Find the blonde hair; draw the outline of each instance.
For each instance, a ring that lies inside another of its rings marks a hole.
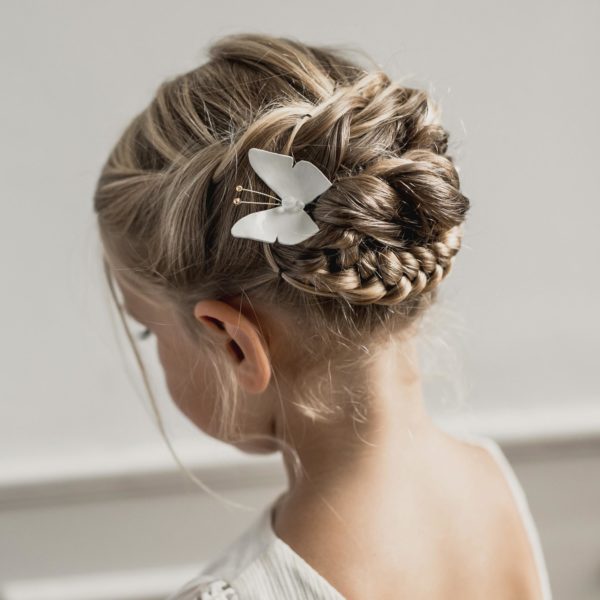
[[[270,354],[274,378],[296,392],[290,401],[311,420],[333,419],[352,408],[359,419],[365,390],[345,390],[342,401],[327,388],[329,370],[363,369],[378,344],[410,329],[436,297],[438,284],[448,275],[459,248],[469,201],[461,192],[458,173],[448,152],[448,132],[440,125],[438,107],[426,92],[393,82],[381,69],[367,70],[331,47],[307,45],[293,39],[254,34],[238,34],[221,38],[209,47],[207,63],[162,83],[148,107],[135,117],[122,134],[102,170],[93,200],[105,253],[107,278],[117,268],[138,290],[170,303],[213,371],[218,411],[214,416],[225,438],[236,439],[235,418],[239,395],[236,379],[222,350],[215,346],[192,314],[199,299],[225,299],[241,295],[253,307],[270,307],[283,320],[290,343]],[[234,221],[257,209],[251,204],[233,205],[236,185],[272,194],[249,166],[246,152],[254,146],[313,162],[334,184],[306,209],[319,228],[318,233],[298,245],[271,244],[231,236]]]

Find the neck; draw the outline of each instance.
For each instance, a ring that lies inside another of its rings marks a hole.
[[[296,413],[292,416],[286,414],[286,439],[297,451],[302,467],[299,476],[294,470],[294,458],[287,452],[283,453],[289,481],[289,489],[284,503],[297,511],[300,506],[317,508],[325,498],[338,504],[351,500],[355,494],[364,495],[366,488],[378,494],[391,494],[398,489],[398,481],[413,464],[419,464],[419,459],[439,436],[440,430],[433,424],[424,407],[417,354],[414,344],[411,340],[388,347],[380,352],[369,368],[368,373],[361,373],[362,388],[367,384],[369,398],[365,399],[367,410],[365,422],[357,423],[350,418],[349,409],[347,418],[335,423],[315,423]],[[333,389],[351,389],[352,384],[346,373],[341,382],[332,381]],[[281,431],[282,423],[278,422],[276,430]],[[283,519],[282,509],[278,518]]]

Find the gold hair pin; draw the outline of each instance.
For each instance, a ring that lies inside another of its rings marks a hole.
[[[261,192],[245,188],[239,185],[235,188],[238,193],[244,191],[265,196],[272,198],[278,201],[279,204],[281,204],[281,200],[275,196]],[[235,197],[233,200],[233,204],[238,205],[242,203],[257,204],[261,204],[271,205],[275,204],[271,202],[249,201],[244,201],[239,197]]]

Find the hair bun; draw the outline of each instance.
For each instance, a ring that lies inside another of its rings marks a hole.
[[[275,246],[272,259],[285,270],[285,280],[299,288],[321,295],[342,297],[354,304],[395,304],[410,296],[432,289],[449,273],[454,257],[460,249],[463,223],[470,204],[468,198],[461,193],[458,173],[450,156],[446,155],[449,135],[439,122],[437,108],[425,91],[403,87],[390,81],[384,73],[368,73],[351,85],[338,88],[331,98],[316,107],[312,118],[304,121],[289,144],[296,159],[306,158],[323,168],[335,184],[307,209],[320,228],[319,232],[295,249]]]

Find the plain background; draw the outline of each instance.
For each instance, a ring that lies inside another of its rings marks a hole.
[[[149,102],[160,81],[203,63],[210,42],[227,33],[250,31],[292,36],[309,43],[340,45],[365,51],[393,77],[428,90],[441,105],[464,192],[472,202],[462,250],[444,287],[428,338],[423,341],[427,400],[435,414],[473,414],[515,429],[600,428],[600,328],[598,155],[600,88],[598,77],[600,2],[583,0],[568,3],[526,2],[303,2],[77,1],[32,2],[3,0],[0,10],[0,139],[2,322],[0,373],[0,482],[47,476],[74,465],[103,464],[104,457],[130,454],[141,448],[164,448],[152,421],[130,353],[119,350],[100,264],[100,250],[91,198],[101,165],[126,123]],[[167,424],[176,442],[202,438],[170,407],[158,369],[153,370]],[[142,344],[150,365],[155,358],[151,339]]]

